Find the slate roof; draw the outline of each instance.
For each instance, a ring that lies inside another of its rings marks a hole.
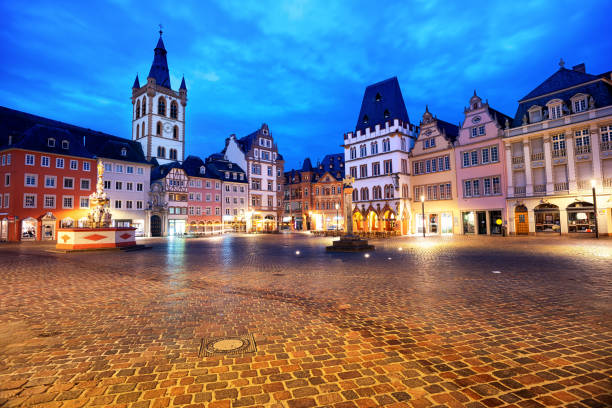
[[[316,169],[316,175],[315,180],[317,180],[321,177],[328,171],[336,180],[342,180],[344,176],[344,153],[337,153],[335,154],[329,154],[325,156]]]
[[[183,76],[180,87],[179,89],[182,90],[182,89],[187,90],[186,83],[185,85],[185,80],[184,76]]]
[[[241,167],[235,163],[229,161],[222,158],[221,159],[211,158],[215,155],[211,155],[206,161],[207,173],[210,169],[210,171],[216,174],[219,179],[231,181],[232,182],[243,183],[247,184],[248,182],[245,171]],[[241,181],[238,175],[238,179],[225,179],[225,171],[244,175]]]
[[[310,158],[306,158],[303,163],[302,167],[302,171],[312,171],[313,169],[312,164]]]
[[[593,75],[571,70],[560,68],[558,71],[546,80],[524,98],[520,100],[516,113],[512,122],[512,127],[522,126],[523,122],[523,116],[528,114],[529,108],[535,105],[545,107],[548,102],[553,99],[562,99],[566,106],[570,107],[570,98],[579,93],[588,94],[593,98],[596,108],[606,106],[612,105],[612,87],[609,83],[605,82],[602,75]]]
[[[201,174],[200,170],[201,166],[207,167],[204,161],[200,157],[192,155],[190,155],[182,162],[182,167],[188,176],[195,177],[218,178],[214,173],[210,172],[208,168],[206,168],[205,173]]]
[[[152,168],[151,173],[151,181],[159,180],[167,176],[167,175],[173,168],[177,168],[182,169],[181,163],[174,161],[176,162],[172,162],[157,166]]]
[[[355,130],[365,131],[367,127],[374,128],[377,124],[384,126],[385,122],[395,119],[399,119],[404,122],[408,123],[409,119],[402,94],[397,77],[393,77],[368,86],[365,90],[359,115],[357,121]],[[368,119],[367,123],[363,123],[366,115]],[[388,112],[389,117],[385,118],[385,112]],[[380,95],[380,100],[377,101],[377,95]]]
[[[150,164],[146,159],[140,143],[135,141],[92,130],[15,110],[0,106],[0,149],[7,148],[9,134],[13,136],[13,142],[12,147],[20,147],[35,151],[52,152],[47,145],[47,139],[53,136],[56,140],[56,147],[60,146],[57,154],[68,154],[86,157],[96,157],[146,164]],[[70,138],[70,152],[61,149],[61,141],[63,137]],[[121,148],[126,148],[126,156],[121,155]],[[76,150],[71,150],[74,145]]]
[[[132,87],[134,89],[139,89],[140,87],[139,79],[138,74],[137,74],[135,78],[135,80]]]
[[[509,124],[512,124],[513,120],[513,118],[508,115],[506,115],[494,109],[489,107],[488,109],[489,113],[491,116],[500,126],[503,130],[505,127],[506,120],[507,118]]]
[[[154,50],[154,59],[149,73],[148,78],[153,78],[156,80],[156,84],[171,89],[168,65],[166,56],[167,52],[164,45],[162,38],[160,33],[160,37],[156,46]]]
[[[448,141],[453,142],[458,138],[459,131],[459,127],[458,126],[445,121],[440,119],[434,119],[437,121],[437,125],[441,132],[444,132]]]

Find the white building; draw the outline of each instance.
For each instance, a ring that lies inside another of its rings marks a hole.
[[[132,90],[133,117],[132,122],[132,139],[138,141],[141,145],[148,161],[155,157],[159,164],[184,160],[185,142],[185,112],[187,101],[187,92],[184,77],[178,91],[174,91],[171,87],[165,47],[161,37],[161,33],[155,50],[154,59],[145,85],[141,87],[137,74]]]
[[[282,170],[282,159],[267,125],[263,124],[260,129],[238,140],[233,134],[227,139],[223,154],[225,159],[234,163],[246,170],[249,186],[249,193],[247,221],[247,231],[273,231],[278,229],[279,203]]]
[[[344,134],[345,176],[355,178],[353,196],[353,219],[355,231],[397,231],[405,234],[409,233],[410,211],[409,191],[410,187],[408,153],[413,145],[418,133],[418,128],[410,123],[397,78],[393,78],[368,86],[365,91],[355,131]]]

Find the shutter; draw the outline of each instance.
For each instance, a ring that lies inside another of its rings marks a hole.
[[[560,183],[567,182],[567,169],[565,165],[560,165],[562,166],[554,166],[553,169],[553,177],[554,183]]]
[[[612,158],[610,158],[602,161],[602,173],[604,178],[612,178]]]
[[[586,162],[577,162],[576,165],[576,172],[577,180],[582,181],[590,180],[593,176],[592,168],[590,160]]]
[[[546,184],[545,172],[545,168],[535,168],[537,169],[533,169],[533,184],[536,185],[542,185]]]
[[[514,173],[514,181],[515,181],[514,185],[520,187],[526,186],[526,181],[525,172],[523,171],[519,171]]]

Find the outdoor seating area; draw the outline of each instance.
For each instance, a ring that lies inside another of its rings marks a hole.
[[[360,237],[365,239],[386,238],[394,237],[400,235],[399,231],[371,231],[370,232],[356,231],[352,234]],[[310,231],[313,236],[322,237],[337,237],[345,235],[345,231],[328,230],[330,231]]]

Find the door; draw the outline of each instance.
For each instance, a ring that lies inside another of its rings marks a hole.
[[[43,221],[42,224],[42,240],[54,240],[55,238],[55,221]]]
[[[161,226],[162,228],[161,222],[161,218],[157,215],[152,215],[151,218],[151,235],[154,237],[159,237],[162,235],[162,231]]]
[[[528,225],[528,214],[526,211],[522,212],[515,212],[515,224],[516,234],[519,235],[528,235],[529,228]]]
[[[9,219],[5,218],[1,220],[0,225],[0,241],[7,241],[8,239],[8,220]]]
[[[501,214],[501,211],[489,211],[490,227],[489,226],[491,235],[501,235],[502,233],[502,226],[503,222]]]
[[[482,235],[486,235],[487,233],[486,216],[486,212],[482,211],[478,211],[477,214],[478,230],[478,234]]]
[[[438,215],[436,214],[430,214],[429,217],[429,232],[433,234],[437,234],[438,232]]]
[[[453,223],[452,214],[447,213],[443,213],[442,215],[441,213],[441,230],[442,234],[452,234],[453,230]]]

